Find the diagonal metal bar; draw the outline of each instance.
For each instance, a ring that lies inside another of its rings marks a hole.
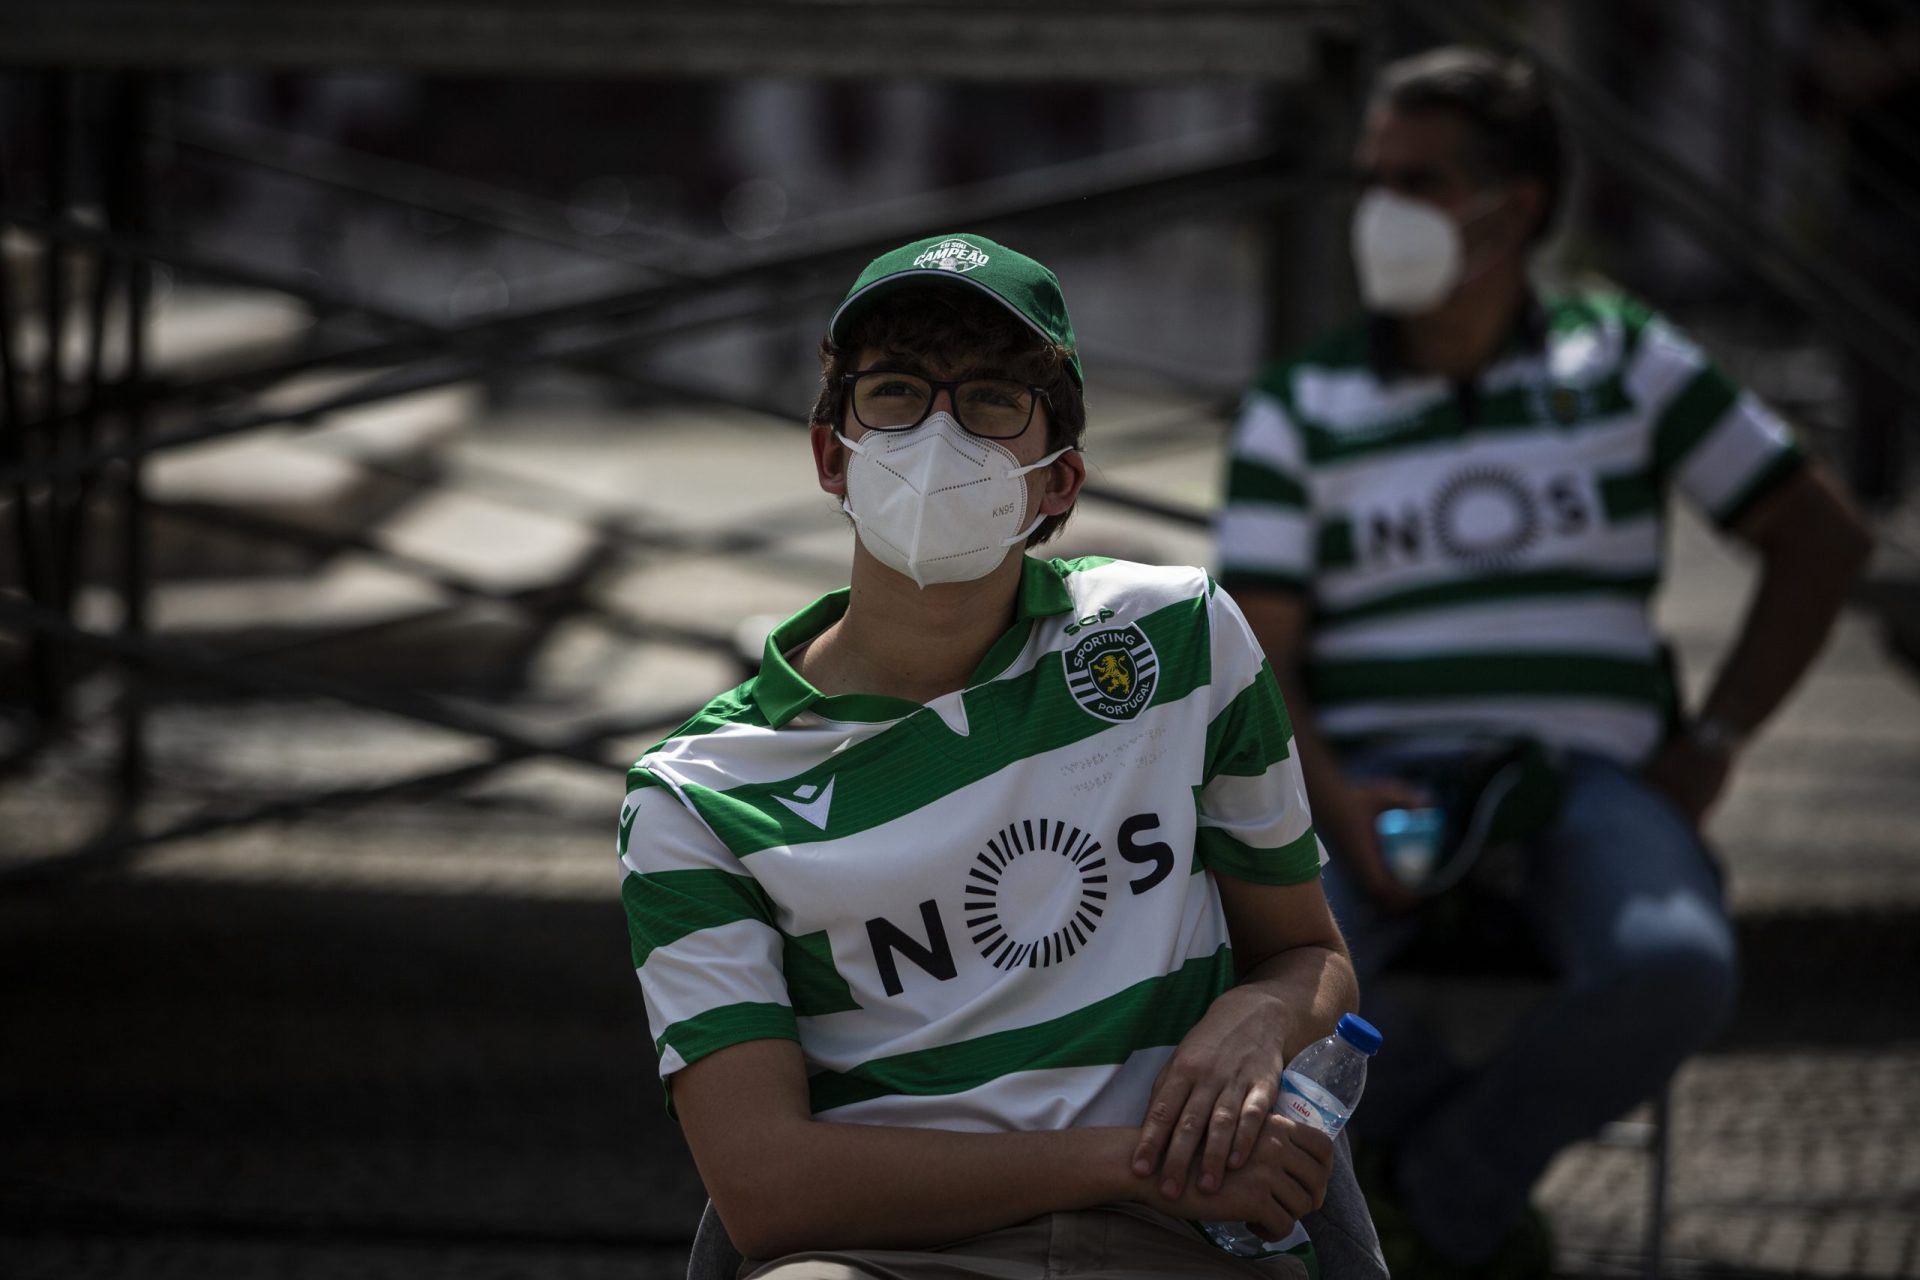
[[[298,654],[356,643],[456,618],[465,606],[463,602],[455,600],[440,605],[405,614],[347,626],[337,630],[317,632],[273,643],[245,648],[239,655],[243,660],[280,663]]]
[[[635,551],[664,551],[690,555],[740,554],[777,548],[792,531],[811,528],[824,500],[810,498],[803,504],[764,513],[751,528],[690,531],[676,528],[636,527],[626,518],[641,513],[636,507],[600,514],[589,526],[597,536]],[[458,478],[482,481],[476,485],[450,483],[446,475],[427,468],[415,468],[380,460],[355,456],[354,463],[365,470],[408,486],[413,493],[437,490],[475,494],[513,509],[577,520],[581,495],[554,482],[470,457],[459,462]],[[667,385],[650,379],[635,380],[650,389]],[[547,492],[553,500],[543,502],[531,494]]]
[[[988,226],[1037,220],[1082,222],[1097,216],[1141,217],[1194,208],[1216,211],[1271,198],[1302,182],[1303,174],[1284,152],[1237,143],[1230,146],[1160,146],[893,202],[877,210],[819,218],[774,241],[746,250],[726,245],[689,264],[681,278],[419,335],[310,352],[248,370],[174,387],[170,395],[188,399],[257,389],[300,374],[341,367],[388,366],[477,351],[492,361],[509,352],[528,362],[551,362],[565,357],[531,347],[545,336],[578,327],[636,322],[662,310],[736,287],[773,285],[854,263],[934,226]]]
[[[479,738],[502,750],[516,750],[528,755],[554,755],[604,767],[614,767],[608,759],[565,740],[541,741],[433,698],[392,689],[376,693],[359,685],[322,676],[233,660],[184,641],[96,632],[78,626],[52,609],[0,597],[0,625],[34,632],[142,666],[169,670],[194,678],[270,696],[296,695],[327,698],[364,709]]]
[[[326,289],[300,273],[278,271],[207,254],[177,243],[165,242],[127,228],[93,225],[14,203],[0,204],[0,220],[39,232],[62,243],[160,263],[209,279],[264,289],[290,296],[313,307],[317,311],[350,314],[413,333],[446,331],[429,318]],[[152,384],[159,390],[169,390],[168,384]]]
[[[601,765],[602,759],[587,753],[611,740],[680,723],[698,711],[704,702],[635,720],[607,721],[555,743],[552,751],[535,751],[517,747],[500,747],[487,759],[379,783],[274,799],[242,807],[200,812],[143,833],[118,822],[96,837],[76,847],[25,862],[0,867],[0,884],[29,885],[65,878],[80,873],[124,865],[136,854],[163,844],[290,818],[320,808],[338,811],[394,799],[433,796],[477,781],[512,765],[545,753]]]
[[[317,138],[297,137],[250,122],[217,118],[176,104],[167,111],[158,140],[218,161],[278,173],[405,208],[414,209],[668,276],[679,274],[681,257],[688,249],[708,247],[703,240],[651,226],[644,230],[645,237],[674,245],[668,251],[635,248],[620,236],[593,236],[568,226],[566,210],[551,202],[454,175],[359,151]]]
[[[24,464],[0,464],[0,486],[78,475],[116,461],[138,459],[173,448],[215,440],[270,426],[313,427],[330,414],[467,381],[507,368],[569,361],[627,348],[633,344],[738,323],[780,308],[776,304],[756,303],[708,310],[687,318],[673,317],[641,329],[539,348],[523,348],[457,358],[445,357],[416,367],[376,374],[347,391],[320,395],[288,408],[244,412],[205,419],[191,427],[150,433],[140,438],[71,455]]]
[[[223,507],[194,504],[153,502],[148,509],[157,515],[262,539],[289,543],[326,555],[353,553],[395,569],[463,601],[503,605],[537,617],[558,611],[590,619],[622,638],[645,642],[666,642],[731,654],[735,651],[731,637],[670,624],[644,621],[585,600],[568,600],[557,610],[547,598],[553,590],[547,586],[518,591],[487,586],[432,561],[387,546],[364,534],[317,530],[270,517]],[[340,640],[344,632],[314,638],[319,644]]]
[[[395,335],[444,335],[450,330],[430,318],[324,288],[304,276],[201,253],[185,247],[127,231],[51,218],[37,210],[0,204],[0,220],[32,229],[64,243],[90,249],[104,257],[160,263],[205,279],[282,294],[304,304],[323,317],[353,317]],[[245,388],[246,371],[190,381],[149,378],[103,385],[84,410],[39,419],[41,429],[56,431],[75,425],[88,426],[101,415],[126,410],[137,404],[150,410],[165,406],[200,407],[214,398],[228,398]],[[622,367],[605,362],[594,365],[591,372],[626,381]]]
[[[1205,528],[1213,522],[1213,512],[1106,484],[1095,485],[1090,484],[1083,487],[1082,494],[1096,501],[1118,506],[1190,527]]]
[[[160,263],[201,278],[283,294],[309,306],[319,316],[353,316],[378,330],[398,334],[421,335],[445,332],[428,318],[328,290],[301,276],[215,257],[129,229],[88,225],[13,204],[0,204],[0,223],[9,223],[38,232],[54,242],[90,249],[107,259],[120,258],[133,265]],[[123,376],[114,383],[100,387],[97,401],[77,412],[42,414],[35,422],[40,431],[57,432],[95,420],[98,415],[122,413],[138,408],[153,412],[165,407],[202,408],[209,402],[246,390],[243,373],[181,382],[144,375],[137,377]]]

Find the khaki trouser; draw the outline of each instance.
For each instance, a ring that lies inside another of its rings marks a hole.
[[[1162,1277],[1216,1277],[1220,1280],[1307,1280],[1308,1270],[1300,1259],[1283,1255],[1262,1259],[1238,1259],[1215,1248],[1186,1223],[1142,1206],[1118,1204],[1080,1211],[1055,1213],[936,1248],[921,1250],[847,1250],[802,1252],[769,1261],[747,1259],[740,1268],[738,1280],[1051,1280],[1059,1276],[1083,1280],[1157,1280]]]

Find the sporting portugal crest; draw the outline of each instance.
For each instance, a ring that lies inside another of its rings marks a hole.
[[[1134,719],[1150,702],[1157,682],[1157,657],[1149,641],[1137,627],[1131,625],[1085,633],[1065,655],[1065,673],[1069,691],[1077,703],[1091,713],[1103,719],[1118,722]]]

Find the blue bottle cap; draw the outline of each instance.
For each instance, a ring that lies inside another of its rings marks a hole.
[[[1369,1057],[1377,1053],[1383,1041],[1382,1033],[1369,1022],[1357,1014],[1349,1013],[1342,1016],[1336,1027],[1336,1034],[1361,1053]]]

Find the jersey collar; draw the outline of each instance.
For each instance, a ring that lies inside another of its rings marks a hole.
[[[1016,606],[1016,621],[1026,621],[1036,618],[1054,616],[1072,611],[1074,603],[1065,581],[1065,568],[1060,560],[1042,560],[1025,556],[1020,591]]]
[[[876,722],[898,719],[920,708],[920,704],[887,696],[864,694],[825,695],[795,671],[785,654],[825,630],[845,613],[850,593],[847,587],[826,594],[771,630],[765,643],[760,674],[753,681],[752,698],[771,727],[778,728],[809,709],[833,720]],[[1061,563],[1023,556],[1022,579],[1017,597],[1015,624],[987,651],[975,680],[1004,670],[1008,662],[998,660],[1002,650],[1036,618],[1070,613],[1074,605]]]
[[[1400,376],[1415,376],[1405,362],[1400,326],[1394,317],[1375,313],[1367,316],[1367,341],[1369,364],[1376,377],[1384,382]],[[1529,287],[1508,339],[1494,359],[1517,352],[1539,352],[1546,349],[1550,328],[1549,317],[1537,293]]]

